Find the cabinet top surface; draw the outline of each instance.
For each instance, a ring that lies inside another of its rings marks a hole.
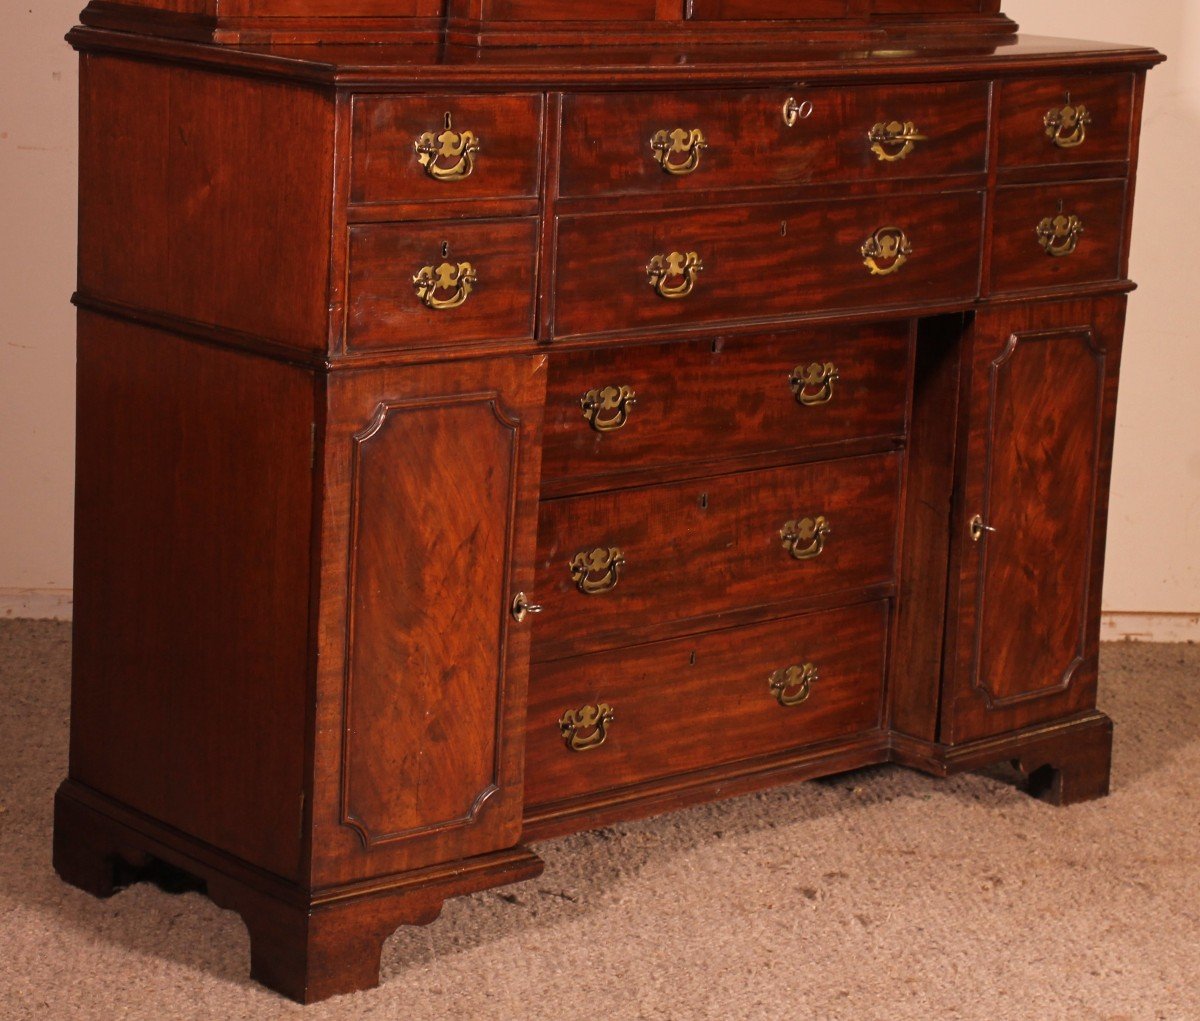
[[[460,46],[443,44],[216,45],[78,27],[67,38],[78,50],[129,52],[175,61],[204,63],[262,75],[341,85],[470,87],[492,85],[619,87],[649,82],[668,82],[678,86],[766,82],[953,77],[1027,73],[1059,73],[1075,68],[1150,67],[1166,58],[1151,47],[1023,35],[999,42],[943,42],[924,40],[907,47],[894,40],[879,48],[848,47],[828,43],[776,48],[769,45],[666,47],[557,46],[541,48]]]

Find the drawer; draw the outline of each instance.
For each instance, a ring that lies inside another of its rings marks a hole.
[[[880,437],[900,437],[904,434],[909,362],[909,328],[906,322],[852,327],[822,327],[760,337],[707,338],[696,342],[551,354],[543,445],[543,478],[550,479],[610,474],[620,471]]]
[[[901,456],[889,453],[544,501],[540,507],[535,593],[544,610],[533,624],[534,657],[543,660],[608,645],[627,644],[631,628],[711,619],[733,610],[780,605],[796,600],[893,581]]]
[[[978,295],[983,194],[972,191],[833,201],[745,205],[651,214],[606,214],[566,216],[559,218],[555,323],[558,336],[778,317],[832,309],[908,306],[967,301]]]
[[[737,761],[785,752],[818,742],[870,731],[880,726],[888,606],[881,602],[801,616],[756,626],[539,664],[531,672],[526,747],[526,804],[537,805]]]
[[[350,203],[435,202],[461,199],[534,197],[538,191],[544,101],[540,95],[496,96],[356,96],[353,101]]]
[[[346,338],[350,350],[427,347],[471,341],[531,338],[534,325],[537,218],[508,220],[463,220],[450,222],[363,224],[350,227]]]
[[[977,82],[907,86],[710,92],[575,95],[564,98],[561,189],[563,195],[684,191],[858,180],[883,181],[939,174],[978,173],[985,169],[989,85]],[[925,136],[918,140],[873,143],[869,137],[874,127],[895,122],[902,136],[904,122],[911,122],[911,133]],[[805,112],[789,127],[783,114],[789,98]]]
[[[998,86],[998,158],[1001,168],[1023,166],[1052,166],[1128,160],[1130,151],[1132,102],[1134,78],[1128,74],[1062,77],[1022,81],[1005,81]]]
[[[1125,210],[1126,185],[1123,179],[1070,184],[1000,187],[996,194],[991,269],[993,292],[1015,291],[1119,279],[1121,272]]]

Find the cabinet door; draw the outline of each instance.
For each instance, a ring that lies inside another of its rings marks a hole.
[[[529,649],[528,623],[515,620],[513,602],[532,582],[544,375],[543,358],[515,358],[332,374],[328,400],[320,665],[316,753],[317,809],[314,866],[319,882],[346,881],[512,847],[520,838],[523,795],[523,736]]]
[[[951,610],[947,697],[942,725],[943,741],[955,743],[1005,732],[1094,707],[1104,542],[1124,298],[1106,300],[1005,306],[981,312],[973,326],[964,395],[967,432],[952,549]]]

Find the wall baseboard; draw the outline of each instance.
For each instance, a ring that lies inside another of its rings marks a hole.
[[[0,588],[0,619],[9,618],[23,618],[68,620],[72,619],[73,599],[73,591],[69,589],[8,589]]]
[[[1190,613],[1113,611],[1102,614],[1100,639],[1105,642],[1114,641],[1133,641],[1166,643],[1179,642],[1200,642],[1200,612]]]
[[[1185,642],[1200,642],[1200,613],[1109,611],[1102,614],[1100,641]],[[19,618],[68,620],[72,619],[73,593],[71,589],[0,589],[0,618]]]

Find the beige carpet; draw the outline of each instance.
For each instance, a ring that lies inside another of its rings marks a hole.
[[[1063,811],[1030,800],[998,779],[968,776],[944,783],[890,766],[743,798],[543,845],[547,873],[536,881],[451,902],[433,927],[400,931],[385,945],[382,988],[303,1009],[248,982],[248,942],[240,921],[194,893],[174,897],[142,884],[104,903],[59,883],[50,868],[51,795],[65,768],[69,626],[55,623],[0,621],[0,776],[0,1017],[70,1019],[406,1019],[815,1019],[819,1021],[967,1021],[1197,1021],[1200,1017],[1200,800],[1200,647],[1119,645],[1103,652],[1102,703],[1118,724],[1113,797]]]

